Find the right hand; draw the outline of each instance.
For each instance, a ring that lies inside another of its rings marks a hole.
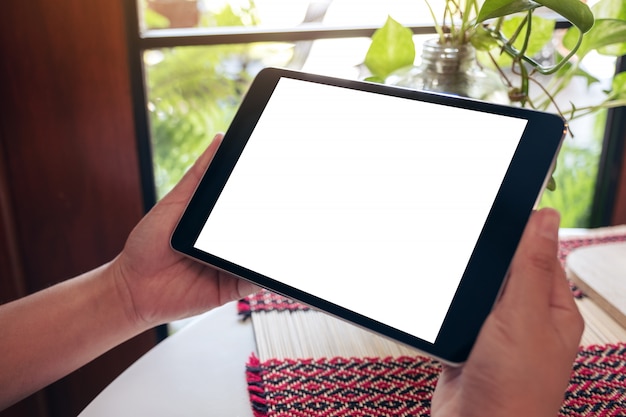
[[[432,417],[460,416],[557,417],[568,384],[584,325],[557,257],[559,213],[551,209],[544,209],[533,214],[527,226],[511,266],[509,279],[502,296],[483,326],[473,349],[466,363],[458,368],[444,366],[432,400]]]

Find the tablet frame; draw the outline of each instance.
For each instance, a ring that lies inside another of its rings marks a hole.
[[[451,365],[461,364],[467,359],[480,329],[498,297],[508,272],[509,266],[529,217],[539,199],[552,171],[558,151],[566,132],[566,125],[563,119],[553,114],[477,101],[463,98],[359,81],[348,80],[276,68],[266,68],[257,75],[225,135],[222,143],[196,190],[172,235],[171,246],[174,250],[201,262],[233,274],[263,287],[410,346]],[[281,77],[370,92],[449,106],[464,108],[528,120],[526,128],[507,171],[435,342],[431,343],[297,289],[195,248],[194,245],[229,176],[255,127],[276,85]]]

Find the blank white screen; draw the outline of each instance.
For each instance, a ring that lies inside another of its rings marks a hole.
[[[433,343],[436,338],[495,197],[526,125],[525,120],[289,79],[281,79],[200,235],[195,247]]]

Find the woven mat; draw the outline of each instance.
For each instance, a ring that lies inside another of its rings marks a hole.
[[[577,235],[574,231],[570,236],[561,236],[559,240],[559,250],[558,257],[564,266],[567,255],[574,249],[585,246],[621,242],[626,241],[626,225],[621,225],[619,226],[615,226],[593,229],[589,229]]]
[[[428,416],[431,398],[440,370],[439,364],[428,358],[417,356],[331,356],[319,358],[294,358],[261,360],[253,354],[247,366],[247,378],[251,402],[255,417],[354,416]],[[581,347],[575,364],[560,416],[626,416],[626,344],[619,343]],[[239,302],[239,312],[244,318],[265,316],[285,312],[293,313],[293,317],[317,313],[304,305],[267,291],[262,291]],[[626,240],[626,228],[611,228],[594,233],[560,238],[559,258],[563,264],[568,254],[578,247]],[[576,298],[583,296],[577,288],[571,287]],[[255,325],[258,341],[262,330]]]
[[[564,267],[567,256],[570,252],[578,248],[586,246],[613,243],[626,241],[626,225],[617,226],[595,229],[587,232],[583,235],[574,235],[560,238],[558,257]],[[584,295],[574,284],[570,282],[570,286],[575,297],[579,298]]]
[[[261,363],[256,357],[252,357],[247,367],[247,377],[250,397],[255,417],[349,416],[354,417],[376,416],[401,417],[430,415],[430,402],[441,367],[436,362],[423,357],[383,358],[353,358],[270,360]],[[559,416],[577,417],[588,416],[626,416],[626,344],[609,345],[581,348],[575,363],[569,386]]]

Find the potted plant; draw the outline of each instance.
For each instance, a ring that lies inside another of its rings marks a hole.
[[[585,76],[590,83],[596,80],[580,68],[580,61],[592,51],[618,56],[626,54],[626,4],[621,0],[602,0],[591,9],[580,0],[443,0],[443,15],[441,20],[436,17],[430,3],[425,0],[434,21],[438,36],[424,45],[422,68],[413,66],[415,51],[411,31],[389,17],[385,25],[375,33],[364,63],[371,73],[370,81],[385,82],[464,95],[489,100],[488,94],[484,96],[468,94],[463,88],[470,84],[480,84],[482,80],[466,79],[459,92],[446,90],[449,80],[468,67],[460,62],[455,65],[449,64],[455,51],[459,61],[468,55],[475,71],[491,68],[497,73],[509,101],[524,106],[545,110],[554,102],[554,98],[574,76]],[[567,120],[602,108],[626,105],[626,74],[617,74],[614,79],[612,88],[602,103],[586,108],[555,109]],[[563,39],[563,53],[555,52],[556,61],[546,64],[534,58],[554,37],[555,21],[549,14],[559,16],[572,24]],[[438,74],[424,70],[424,63],[434,59],[443,60],[433,67],[447,70]],[[530,89],[531,83],[538,86],[539,95],[531,98]],[[481,56],[480,64],[474,62],[474,51]],[[491,88],[498,88],[490,81],[486,86],[487,94]],[[432,82],[432,76],[440,76],[436,83]],[[438,49],[430,57],[433,47]]]

